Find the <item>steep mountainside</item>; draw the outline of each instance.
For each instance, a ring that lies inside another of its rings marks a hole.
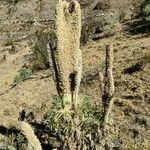
[[[132,24],[131,16],[133,16],[133,0],[121,1],[123,0],[112,0],[110,3],[104,0],[91,0],[87,2],[86,0],[79,0],[82,8],[82,26],[81,49],[83,53],[83,70],[80,94],[82,96],[88,95],[98,105],[102,106],[100,91],[98,74],[103,65],[106,43],[114,46],[114,72],[115,88],[114,105],[110,117],[111,124],[109,133],[108,142],[113,150],[150,150],[150,65],[150,37],[149,26],[142,32],[144,30],[138,30],[138,32],[131,32],[129,25]],[[57,94],[51,73],[48,67],[43,67],[33,70],[32,75],[24,80],[16,84],[14,84],[15,79],[21,69],[32,65],[33,54],[33,49],[35,33],[40,30],[49,35],[49,30],[54,29],[55,8],[57,1],[51,0],[1,0],[0,3],[0,82],[0,144],[6,137],[2,135],[2,127],[10,127],[18,120],[20,111],[25,110],[34,112],[36,120],[40,121],[44,114],[48,109],[51,104],[52,97]],[[44,38],[40,40],[45,44]]]

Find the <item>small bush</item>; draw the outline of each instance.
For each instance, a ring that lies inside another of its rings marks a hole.
[[[147,17],[150,13],[150,4],[147,4],[143,10],[146,16],[147,14]]]
[[[4,45],[6,46],[10,46],[14,45],[14,42],[13,41],[8,39]]]
[[[62,102],[61,98],[57,97],[54,97],[53,100],[52,105],[49,111],[45,116],[43,121],[45,125],[49,128],[50,133],[58,137],[61,141],[61,149],[72,149],[70,148],[76,149],[78,148],[83,149],[80,147],[87,147],[87,149],[92,148],[90,149],[94,149],[94,145],[98,140],[99,136],[98,135],[98,131],[101,124],[102,119],[102,110],[99,109],[93,102],[89,97],[85,97],[81,100],[80,104],[74,113],[72,110],[64,109],[62,106]]]
[[[37,70],[48,69],[49,67],[48,55],[47,50],[47,45],[49,42],[53,42],[53,44],[56,40],[55,32],[53,31],[49,31],[37,30],[39,31],[35,32],[35,38],[34,42],[32,46],[33,57],[31,61],[32,66],[33,70]]]
[[[6,150],[15,150],[17,147],[17,149],[26,150],[27,148],[27,142],[23,135],[19,133],[17,135],[13,134],[9,135],[5,142],[6,144]]]
[[[145,16],[146,20],[150,21],[150,1],[143,9],[143,15]]]
[[[5,133],[6,132],[2,138],[0,138],[0,149],[3,150],[27,150],[27,141],[25,137],[21,134],[19,130],[15,129],[17,128],[13,126],[10,126],[10,128],[7,128],[3,127]]]
[[[122,10],[121,9],[119,16],[119,20],[120,22],[124,22],[125,20],[125,15],[126,15],[124,11]]]
[[[150,63],[150,54],[145,55],[142,59],[143,63],[146,64]]]
[[[139,18],[140,17],[145,20],[150,21],[150,0],[145,0],[141,2],[137,2],[136,6],[135,4],[134,6],[136,13],[136,17]]]
[[[24,68],[20,69],[14,80],[14,84],[18,84],[23,81],[29,78],[33,73],[31,69],[29,68]]]
[[[103,32],[103,28],[108,22],[107,23],[108,19],[107,19],[103,16],[99,16],[98,14],[100,13],[94,13],[96,12],[92,13],[92,11],[87,17],[86,16],[82,22],[82,26],[81,35],[80,43],[83,45],[85,44],[93,38],[93,35],[98,33],[99,34]]]

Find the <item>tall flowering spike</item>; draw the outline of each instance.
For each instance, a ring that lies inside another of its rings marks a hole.
[[[106,95],[107,93],[108,97],[112,97],[114,93],[115,89],[114,85],[113,72],[113,62],[114,58],[113,54],[113,50],[112,46],[108,45],[106,45],[106,62],[105,66],[106,64],[105,76],[106,80],[105,78],[105,88],[104,90]]]
[[[68,104],[76,106],[77,104],[78,95],[81,78],[82,68],[82,53],[80,49],[80,45],[81,25],[81,11],[80,6],[78,2],[74,0],[70,2],[59,0],[56,10],[56,28],[57,44],[57,48],[55,52],[53,53],[49,53],[50,55],[49,56],[55,58],[51,60],[54,62],[49,61],[51,65],[55,65],[53,70],[55,71],[55,77],[57,84],[56,84],[58,92],[62,97],[63,99],[64,104]],[[51,50],[50,47],[49,50]]]
[[[42,148],[41,144],[39,140],[35,134],[34,131],[31,126],[27,123],[23,121],[20,122],[19,121],[16,127],[19,129],[20,129],[21,133],[25,136],[28,142],[28,149],[32,149],[30,148],[37,150],[42,150]]]
[[[114,59],[113,54],[113,50],[112,46],[108,45],[106,45],[106,55],[105,60],[106,58],[105,63],[105,69],[104,82],[103,91],[104,89],[103,93],[103,97],[104,113],[104,123],[107,123],[108,121],[108,116],[111,110],[113,103],[113,97],[115,89],[114,85],[113,72],[113,61]]]

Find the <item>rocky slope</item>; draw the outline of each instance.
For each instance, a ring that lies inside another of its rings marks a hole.
[[[80,95],[87,95],[97,103],[101,105],[101,98],[99,86],[98,73],[104,59],[105,47],[106,44],[110,44],[114,46],[114,69],[115,89],[114,106],[110,118],[111,125],[110,128],[110,135],[108,139],[109,144],[113,150],[134,150],[149,150],[150,144],[150,112],[149,114],[150,106],[150,42],[149,32],[140,33],[140,32],[132,34],[124,29],[128,23],[118,23],[118,20],[122,19],[122,17],[119,12],[126,12],[123,20],[130,19],[132,12],[132,1],[129,0],[124,2],[120,0],[112,0],[109,7],[104,1],[92,0],[88,2],[80,0],[82,7],[83,31],[82,36],[83,65],[83,74]],[[57,94],[52,77],[49,69],[34,71],[32,76],[13,87],[12,85],[16,76],[21,68],[27,66],[32,55],[32,48],[30,44],[34,31],[41,29],[54,28],[54,10],[56,2],[48,0],[37,0],[27,1],[25,0],[15,1],[4,0],[0,2],[0,12],[1,16],[0,21],[0,74],[0,133],[2,126],[8,127],[14,124],[17,120],[19,116],[19,112],[23,110],[33,111],[37,120],[40,120],[43,115],[48,109],[53,95]],[[103,11],[99,2],[103,2],[104,9]],[[87,24],[89,28],[85,28]]]
[[[0,39],[11,39],[15,40],[27,38],[28,35],[32,33],[35,28],[40,28],[49,26],[54,23],[53,22],[55,17],[55,7],[57,3],[57,0],[56,1],[52,0],[28,0],[30,1],[22,0],[1,0],[0,3],[0,30],[1,36],[0,34]],[[82,8],[82,15],[83,25],[86,24],[91,24],[91,28],[96,27],[99,22],[101,26],[105,23],[113,23],[118,21],[121,13],[125,14],[124,18],[129,19],[131,16],[133,8],[132,1],[133,0],[128,0],[124,2],[120,0],[115,1],[115,0],[110,1],[108,0],[107,1],[101,0],[91,0],[89,1],[79,0],[80,3]]]

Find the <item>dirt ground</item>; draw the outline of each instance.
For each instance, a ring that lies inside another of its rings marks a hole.
[[[148,147],[150,147],[150,136],[149,138],[150,130],[150,81],[150,63],[144,64],[143,68],[136,71],[132,73],[125,72],[126,69],[131,67],[138,63],[146,57],[144,56],[149,56],[150,60],[150,37],[143,35],[134,35],[132,36],[121,31],[121,28],[113,37],[105,38],[101,39],[97,41],[90,41],[85,45],[81,48],[83,52],[83,77],[92,70],[98,70],[102,64],[104,57],[105,44],[112,44],[114,48],[114,69],[115,91],[114,105],[111,116],[112,124],[116,130],[115,137],[116,141],[122,137],[124,144],[124,149],[139,149],[148,150]],[[5,46],[3,41],[0,44],[0,113],[0,125],[6,126],[10,126],[11,123],[16,122],[19,116],[19,112],[24,109],[29,111],[33,111],[37,120],[41,118],[43,114],[47,111],[51,102],[52,96],[57,94],[56,90],[51,74],[49,70],[43,70],[36,72],[32,75],[33,78],[24,81],[20,83],[16,86],[12,88],[10,88],[13,83],[14,79],[18,72],[22,67],[26,63],[25,56],[31,53],[31,51],[27,41],[22,41],[15,44],[17,50],[13,53],[9,53],[9,46]],[[81,86],[80,95],[86,95],[90,96],[93,100],[101,104],[101,98],[98,79],[97,74],[87,83],[82,83]]]

